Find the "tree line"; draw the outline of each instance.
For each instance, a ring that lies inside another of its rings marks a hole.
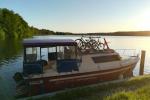
[[[11,38],[19,38],[26,37],[32,35],[32,33],[31,29],[28,25],[19,14],[15,13],[14,12],[9,10],[5,8],[0,8],[0,37],[1,39],[8,38],[8,37]]]
[[[87,35],[102,35],[119,36],[148,36],[150,35],[150,31],[136,31],[120,32],[104,33],[78,33],[62,32],[56,32],[46,29],[39,29],[32,26],[29,26],[27,22],[18,14],[13,11],[6,8],[0,8],[0,39],[5,39],[10,38],[21,39],[26,37],[30,37],[34,35],[84,35],[82,34]]]
[[[29,26],[27,22],[18,14],[13,11],[6,8],[0,8],[0,39],[12,38],[19,39],[26,37],[29,37],[35,35],[58,35],[71,34],[73,33],[63,32],[55,32],[50,30],[44,29],[39,29],[32,26]]]

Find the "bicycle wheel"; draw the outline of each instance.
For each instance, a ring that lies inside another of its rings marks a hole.
[[[104,44],[100,42],[98,45],[99,49],[100,50],[104,50],[105,46]]]
[[[80,39],[76,39],[75,41],[77,42],[78,48],[82,53],[83,49],[84,51],[86,47],[84,42]]]
[[[90,46],[90,48],[94,50],[99,50],[98,44],[96,40],[91,40],[90,43],[91,48]]]

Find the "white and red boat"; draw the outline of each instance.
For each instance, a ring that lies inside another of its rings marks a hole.
[[[81,47],[79,50],[79,43],[71,39],[25,39],[23,42],[24,51],[23,72],[21,75],[23,76],[21,84],[18,81],[17,89],[20,93],[20,87],[22,87],[23,93],[25,96],[34,95],[50,92],[67,88],[71,88],[86,85],[93,84],[106,81],[116,80],[120,78],[132,77],[133,69],[134,69],[140,57],[136,56],[132,56],[124,58],[120,56],[117,52],[111,49],[110,50],[107,44],[106,46],[107,48],[100,50],[82,50],[82,53],[81,51]],[[15,77],[19,76],[17,72],[15,76]]]

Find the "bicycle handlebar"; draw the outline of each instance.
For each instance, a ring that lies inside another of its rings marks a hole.
[[[83,36],[81,37],[90,38],[102,38],[99,36]]]

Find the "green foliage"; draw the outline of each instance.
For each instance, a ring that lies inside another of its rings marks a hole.
[[[111,96],[106,97],[105,100],[149,100],[150,96],[150,86],[148,85],[149,86],[145,86],[134,91],[130,91],[126,92],[124,91],[118,92],[114,94]]]
[[[40,29],[42,30],[38,30],[38,34],[45,35],[51,35],[55,34],[55,32],[45,29]]]
[[[9,10],[5,8],[1,9],[3,8],[0,8],[0,38],[22,38],[28,36],[30,35],[28,34],[32,34],[30,31],[30,27],[28,25],[19,14],[14,13],[14,12]]]
[[[109,97],[105,98],[105,100],[135,100],[134,94],[131,92],[127,92],[123,91],[119,93],[114,95],[111,97],[107,96]]]
[[[3,64],[3,61],[9,61],[11,59],[16,59],[16,58],[20,53],[21,55],[22,50],[21,52],[22,48],[22,41],[17,39],[11,39],[13,38],[8,39],[0,40],[0,67],[2,62]]]
[[[54,35],[52,34],[60,35],[71,34],[73,33],[63,32],[55,32],[45,29],[38,29],[34,27],[30,27],[28,24],[19,14],[15,13],[12,11],[5,8],[0,8],[0,39],[10,38],[21,39],[19,38],[29,37],[35,35]]]
[[[56,32],[56,35],[71,35],[73,33],[67,32]]]
[[[5,34],[4,30],[0,27],[0,39],[3,40],[5,39]]]

